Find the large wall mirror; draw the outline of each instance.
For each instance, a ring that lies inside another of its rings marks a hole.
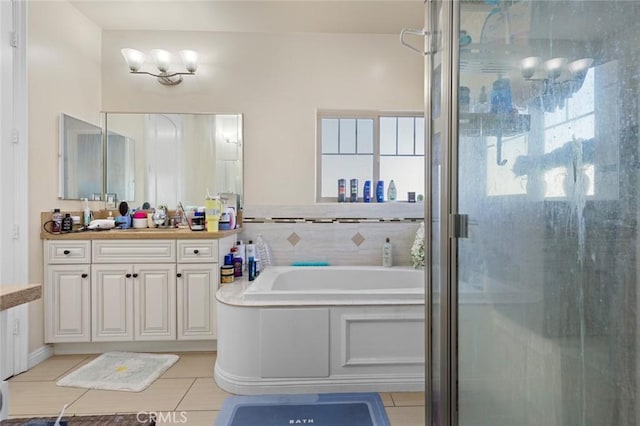
[[[59,187],[59,198],[66,199],[80,199],[85,198],[92,199],[103,194],[103,149],[102,130],[100,126],[75,118],[66,114],[61,114],[60,118]]]
[[[237,194],[240,203],[243,195],[243,123],[241,114],[212,114],[114,113],[104,113],[103,124],[106,136],[104,190],[98,191],[103,193],[103,197],[129,202],[132,207],[139,207],[146,201],[153,207],[163,204],[173,209],[180,201],[186,206],[198,206],[203,204],[207,194],[215,195],[223,193]]]

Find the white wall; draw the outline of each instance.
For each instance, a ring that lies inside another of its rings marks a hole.
[[[314,203],[316,109],[347,109],[422,110],[422,58],[399,45],[397,35],[329,34],[270,34],[144,31],[103,31],[64,1],[30,1],[28,5],[29,128],[30,138],[29,226],[32,230],[29,242],[29,278],[31,282],[43,282],[42,242],[39,237],[40,212],[59,207],[63,210],[80,210],[81,202],[57,200],[58,164],[58,120],[61,112],[98,124],[100,111],[135,112],[208,112],[244,114],[245,164],[245,202],[255,205],[308,205]],[[185,48],[195,49],[202,54],[201,65],[196,76],[187,76],[181,86],[164,87],[150,77],[129,74],[118,50],[128,46],[148,52],[152,48],[161,47],[175,52]],[[30,328],[29,350],[34,351],[44,342],[42,302],[33,302],[30,307]]]
[[[314,204],[315,166],[316,109],[423,110],[423,66],[421,57],[400,45],[397,35],[359,34],[292,34],[141,31],[103,31],[103,55],[102,106],[105,111],[130,112],[235,112],[244,114],[245,204],[260,205],[293,205]],[[198,50],[203,58],[196,76],[187,76],[180,86],[164,87],[148,76],[130,74],[119,52],[122,47],[131,47],[147,52],[158,46],[174,52],[186,48]]]
[[[40,213],[58,207],[64,210],[80,210],[80,202],[58,200],[58,125],[60,113],[65,113],[99,125],[101,66],[100,58],[101,30],[82,15],[66,1],[28,1],[28,60],[29,178],[29,282],[43,282],[43,248],[39,235],[40,225]],[[41,301],[30,303],[29,316],[29,352],[39,348],[44,343],[43,306]]]

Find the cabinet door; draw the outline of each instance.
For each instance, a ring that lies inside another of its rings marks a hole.
[[[218,285],[218,264],[179,264],[177,286],[178,290],[177,299],[178,340],[208,340],[216,338],[215,317],[215,295]]]
[[[139,264],[134,266],[133,276],[134,280],[134,309],[135,313],[134,322],[134,334],[135,340],[175,340],[176,336],[176,264]]]
[[[50,265],[46,267],[46,273],[47,279],[44,286],[45,300],[45,343],[74,342],[89,342],[91,338],[90,327],[90,264],[82,265]]]
[[[91,299],[92,313],[92,341],[133,341],[133,265],[92,265]]]

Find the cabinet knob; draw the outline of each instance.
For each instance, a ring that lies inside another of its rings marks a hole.
[[[82,274],[81,275],[82,278],[87,278],[88,276],[88,274],[86,273],[84,273]]]
[[[183,276],[182,275],[181,273],[177,273],[177,277],[179,278]]]
[[[64,250],[63,253],[65,255],[69,255],[71,253],[70,250]]]
[[[129,273],[127,273],[126,276],[126,278],[131,278],[132,275]]]
[[[199,250],[198,249],[194,249],[193,252],[194,254],[198,254],[199,252]]]
[[[137,278],[138,276],[137,272],[136,274],[135,272],[133,275],[134,278]]]

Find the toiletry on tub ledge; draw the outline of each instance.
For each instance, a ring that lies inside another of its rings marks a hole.
[[[242,262],[242,270],[247,270],[246,264],[247,260],[245,246],[242,241],[243,240],[238,240],[236,243],[237,253]]]
[[[252,257],[248,257],[248,266],[247,266],[249,281],[251,281],[255,280],[256,265],[255,264],[254,257],[250,256]]]
[[[256,249],[255,245],[252,240],[249,240],[248,244],[245,246],[247,259],[251,258],[255,259],[257,257],[256,254]]]
[[[383,245],[383,267],[392,267],[392,243],[391,245],[390,240],[387,236],[386,241]]]

